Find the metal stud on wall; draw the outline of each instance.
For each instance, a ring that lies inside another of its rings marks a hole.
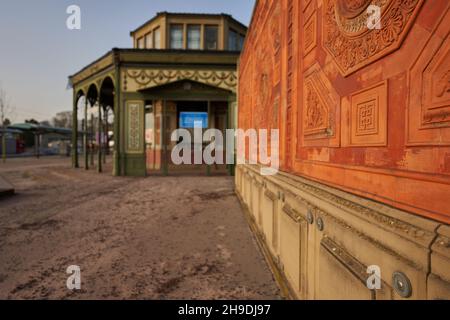
[[[307,222],[312,225],[314,222],[314,216],[311,209],[309,209],[307,213]]]
[[[412,287],[411,283],[409,279],[404,273],[398,271],[393,273],[392,280],[392,285],[395,291],[403,298],[407,298],[411,297],[412,293]]]
[[[322,219],[323,218],[318,218],[317,221],[317,227],[319,231],[323,231],[324,229],[324,223]]]

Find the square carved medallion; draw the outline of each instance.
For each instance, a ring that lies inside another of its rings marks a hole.
[[[385,81],[376,85],[353,94],[350,99],[351,108],[350,109],[350,146],[387,146],[387,81]]]

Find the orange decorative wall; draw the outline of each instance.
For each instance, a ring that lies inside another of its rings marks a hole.
[[[352,193],[377,200],[401,209],[447,223],[450,219],[450,61],[448,33],[450,29],[449,1],[441,0],[258,0],[239,66],[239,127],[244,129],[255,128],[279,128],[281,140],[281,170],[318,181]],[[367,7],[374,4],[381,6],[381,29],[367,28]]]

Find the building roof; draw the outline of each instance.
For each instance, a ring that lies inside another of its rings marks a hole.
[[[75,77],[85,72],[102,61],[109,58],[112,63],[104,68],[108,68],[115,63],[114,58],[122,63],[135,64],[146,64],[155,66],[170,65],[188,65],[192,64],[197,65],[222,66],[233,66],[235,69],[237,59],[241,51],[193,50],[165,49],[158,49],[114,48],[105,54],[69,77],[69,83],[71,87],[78,82]],[[95,72],[100,72],[104,69],[100,69]]]
[[[23,133],[23,131],[15,129],[11,129],[7,128],[7,129],[0,128],[0,133],[7,132],[5,133],[15,134],[19,134]]]
[[[71,129],[62,128],[58,128],[40,125],[29,123],[21,123],[19,124],[15,124],[8,126],[8,129],[13,130],[26,131],[30,131],[34,132],[37,131],[45,133],[71,134],[72,133]]]
[[[208,13],[191,13],[181,12],[181,13],[162,11],[164,12],[159,12],[152,18],[134,30],[130,32],[131,37],[132,36],[138,31],[147,25],[151,23],[162,16],[186,16],[205,17],[224,17],[240,25],[246,29],[247,29],[247,26],[232,17],[231,15],[223,13],[218,14]]]

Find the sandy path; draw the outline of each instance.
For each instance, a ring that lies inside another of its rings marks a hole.
[[[227,177],[152,177],[144,179],[112,177],[108,174],[99,175],[93,171],[71,170],[56,160],[49,167],[41,164],[37,167],[20,165],[17,170],[9,168],[0,173],[15,185],[18,195],[0,201],[0,299],[66,299],[278,299],[278,290],[270,272],[252,237],[232,188],[232,179]],[[73,292],[66,289],[66,268],[70,265],[81,266],[82,291]]]

